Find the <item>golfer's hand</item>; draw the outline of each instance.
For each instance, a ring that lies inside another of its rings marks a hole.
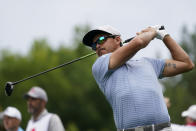
[[[156,38],[157,33],[156,29],[152,27],[147,27],[149,28],[144,29],[140,32],[137,32],[136,35],[146,34],[148,34],[146,33],[151,34],[152,38],[153,36],[152,40],[155,36]]]
[[[142,45],[142,48],[146,47],[149,43],[149,42],[155,38],[157,34],[156,29],[151,27],[147,27],[149,28],[144,29],[140,32],[138,32],[136,33],[136,37],[140,38],[142,41],[143,41],[141,47]]]
[[[153,26],[150,26],[155,29],[157,34],[156,37],[158,39],[163,40],[165,36],[169,35],[165,29],[160,30],[161,26],[162,25],[157,25]]]

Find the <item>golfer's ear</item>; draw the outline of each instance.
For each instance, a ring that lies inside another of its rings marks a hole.
[[[122,41],[120,37],[121,36],[116,36],[115,39],[117,43],[120,43]]]

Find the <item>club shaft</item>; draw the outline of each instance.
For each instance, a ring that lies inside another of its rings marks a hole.
[[[41,75],[51,71],[62,67],[70,64],[78,61],[85,58],[93,55],[97,53],[95,52],[91,53],[86,55],[73,60],[60,65],[47,70],[36,74],[28,77],[24,79],[14,82],[12,82],[12,85],[15,85],[19,83],[27,80]]]
[[[97,53],[95,52],[88,54],[84,56],[78,58],[66,63],[60,65],[47,70],[36,74],[28,77],[24,79],[14,82],[12,82],[12,85],[15,85],[19,83],[27,80],[41,75],[51,71],[62,67],[70,64],[85,58],[93,55]],[[131,38],[130,38],[124,41],[123,43],[126,43],[132,40],[134,37],[133,37]],[[159,30],[163,30],[164,28],[164,26],[161,26],[159,29]]]

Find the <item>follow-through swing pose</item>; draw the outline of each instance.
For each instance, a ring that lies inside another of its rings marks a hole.
[[[99,87],[106,97],[112,108],[116,127],[118,131],[134,131],[138,130],[145,131],[170,131],[170,119],[167,108],[165,104],[161,88],[159,83],[158,78],[173,76],[178,74],[192,70],[194,66],[193,62],[191,60],[187,54],[172,38],[165,30],[159,30],[160,26],[149,27],[137,33],[137,35],[129,42],[123,46],[122,45],[120,34],[117,30],[110,26],[102,26],[98,28],[90,31],[85,35],[83,39],[83,43],[88,46],[92,47],[96,52],[99,57],[97,59],[92,68],[93,75]],[[132,58],[136,53],[147,46],[155,38],[162,40],[165,45],[169,50],[171,54],[172,58],[167,60],[155,59],[150,58],[132,59]]]

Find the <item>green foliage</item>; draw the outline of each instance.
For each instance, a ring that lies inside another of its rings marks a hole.
[[[92,75],[91,69],[93,64],[96,59],[96,56],[92,56],[67,66],[58,69],[41,76],[32,79],[19,84],[15,86],[12,96],[9,97],[4,95],[4,86],[7,81],[11,81],[13,82],[27,77],[32,75],[59,65],[77,58],[85,55],[91,53],[91,49],[87,48],[81,43],[82,37],[87,30],[89,30],[90,26],[84,26],[81,28],[78,26],[76,26],[72,45],[75,47],[71,49],[63,46],[56,50],[51,48],[48,43],[46,39],[35,40],[28,54],[24,56],[17,54],[12,53],[6,50],[1,51],[0,66],[0,76],[1,80],[0,84],[1,88],[0,93],[0,104],[4,110],[8,106],[14,106],[18,108],[22,113],[23,118],[22,123],[22,127],[25,128],[30,116],[27,112],[27,108],[25,99],[23,99],[23,95],[33,86],[40,86],[46,90],[49,98],[49,102],[47,104],[47,108],[49,112],[57,113],[61,118],[66,129],[72,131],[99,131],[114,130],[115,128],[112,115],[112,111],[109,105],[106,101],[105,98],[99,89]]]
[[[96,56],[92,56],[72,64],[50,72],[46,74],[21,83],[15,86],[14,91],[11,97],[5,96],[4,89],[5,83],[8,81],[16,81],[67,62],[90,53],[90,49],[86,47],[81,43],[82,37],[90,28],[89,26],[76,26],[74,30],[73,39],[71,44],[74,47],[70,48],[63,47],[63,45],[56,50],[52,49],[48,44],[47,40],[43,39],[35,40],[28,54],[24,56],[19,54],[13,53],[3,49],[0,54],[0,112],[8,106],[15,106],[21,111],[23,116],[22,127],[25,128],[30,116],[27,112],[26,102],[23,98],[23,95],[33,86],[40,86],[46,90],[50,101],[47,104],[47,108],[50,112],[57,113],[61,118],[65,127],[69,131],[107,131],[116,130],[114,124],[111,108],[102,93],[98,88],[91,71],[92,65],[96,59]],[[171,116],[171,121],[175,123],[184,123],[184,120],[181,116],[181,112],[186,109],[192,104],[196,103],[195,87],[196,83],[195,79],[196,77],[196,70],[192,71],[173,78],[166,79],[164,82],[166,88],[165,95],[169,97],[172,103],[171,108],[168,109]],[[182,47],[186,50],[194,61],[196,57],[196,32],[192,33],[188,33],[187,29],[183,28]]]
[[[195,95],[196,89],[195,87],[196,83],[195,79],[196,77],[196,71],[194,68],[191,72],[185,73],[176,77],[172,78],[170,78],[164,82],[164,84],[166,88],[165,96],[169,97],[171,102],[171,107],[169,108],[169,112],[171,117],[171,121],[174,123],[176,123],[185,124],[184,120],[181,116],[182,111],[187,110],[190,105],[195,104],[196,104],[196,93]],[[183,27],[182,34],[182,39],[180,43],[183,48],[189,55],[194,62],[195,66],[196,64],[196,59],[195,61],[196,55],[196,27],[195,30],[193,33],[189,33],[186,27]]]

